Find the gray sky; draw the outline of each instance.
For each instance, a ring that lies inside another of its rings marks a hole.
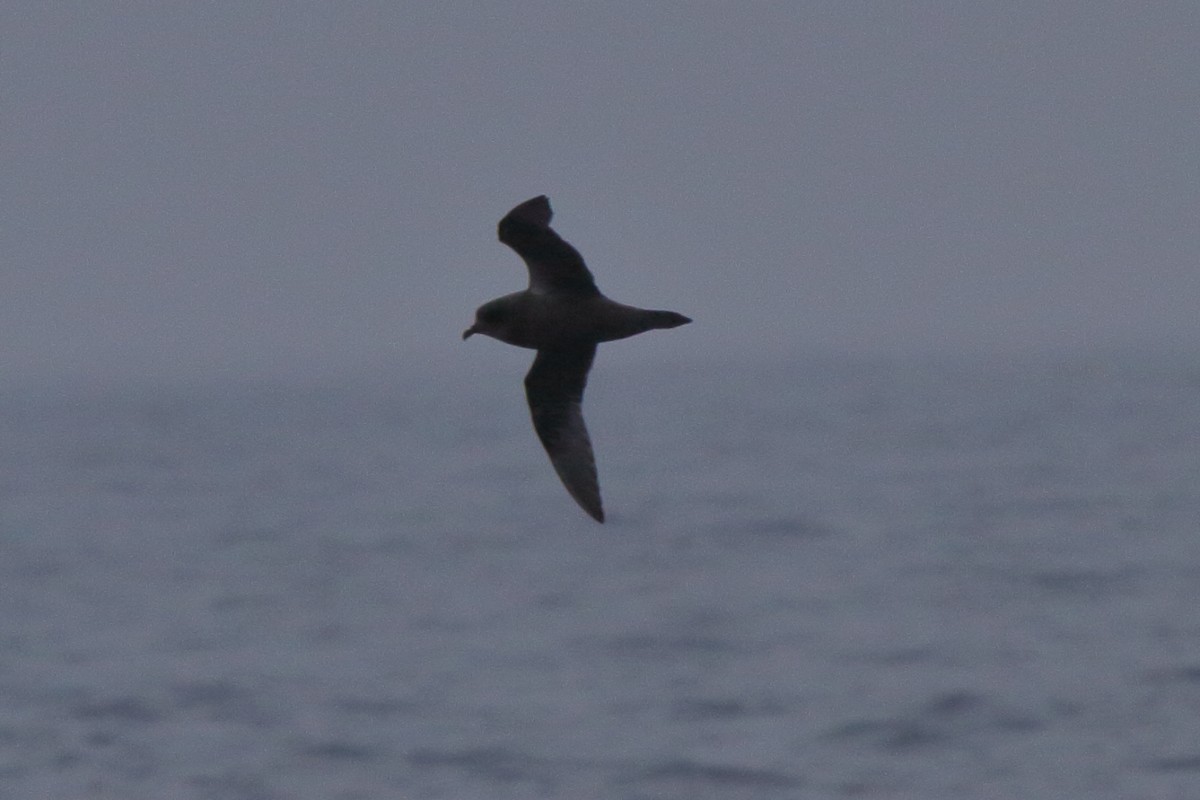
[[[495,223],[510,206],[540,192],[551,196],[559,231],[582,251],[604,292],[620,301],[687,312],[697,324],[606,352],[605,358],[667,357],[698,352],[918,352],[930,349],[1142,345],[1200,348],[1200,3],[855,2],[822,3],[622,2],[588,3],[5,3],[0,13],[0,167],[4,187],[0,234],[0,373],[4,380],[246,375],[495,358],[501,344],[458,341],[478,303],[525,285],[522,263],[495,239]]]

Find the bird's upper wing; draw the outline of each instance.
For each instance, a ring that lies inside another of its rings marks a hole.
[[[537,292],[591,296],[599,294],[592,275],[578,252],[549,226],[552,214],[548,198],[544,195],[530,199],[513,208],[498,224],[499,240],[513,249],[526,262],[530,276],[530,289]]]
[[[567,348],[539,350],[531,368],[525,378],[526,393],[535,430],[547,452],[554,468],[570,494],[587,513],[601,523],[604,519],[593,451],[583,418],[581,404],[588,373],[597,350],[594,344]]]

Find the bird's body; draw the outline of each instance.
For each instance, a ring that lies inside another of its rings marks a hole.
[[[498,223],[499,240],[513,248],[526,262],[530,276],[530,288],[487,302],[477,310],[475,323],[463,333],[464,340],[477,332],[516,346],[538,350],[538,354],[524,382],[535,429],[563,483],[574,498],[598,522],[604,519],[592,449],[581,411],[582,396],[597,344],[624,338],[653,329],[672,328],[692,321],[676,312],[642,309],[614,302],[602,295],[578,252],[549,227],[552,212],[547,198],[541,195],[516,206]]]
[[[658,327],[672,327],[682,323],[677,321],[673,313],[644,310],[615,302],[601,295],[576,297],[526,290],[498,298],[483,307],[494,306],[507,312],[506,325],[493,333],[479,331],[511,345],[538,350],[557,347],[569,342],[589,342],[595,344],[622,339]]]

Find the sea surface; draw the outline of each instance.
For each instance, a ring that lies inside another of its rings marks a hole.
[[[372,380],[177,383],[120,387],[5,388],[0,396],[0,798],[204,800],[827,798],[1164,800],[1200,798],[1200,357],[1092,354],[941,359],[796,359],[632,365],[601,351],[585,401],[610,522],[594,524],[563,491],[531,431],[515,361],[481,371],[446,365]]]

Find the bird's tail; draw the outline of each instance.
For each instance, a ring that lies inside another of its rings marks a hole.
[[[646,329],[668,329],[677,327],[692,322],[690,318],[676,312],[659,310],[648,310],[645,317]]]
[[[597,341],[612,341],[636,335],[650,330],[674,328],[692,322],[689,317],[670,311],[641,309],[612,303],[603,307],[607,313],[601,319],[601,323],[597,330]]]

